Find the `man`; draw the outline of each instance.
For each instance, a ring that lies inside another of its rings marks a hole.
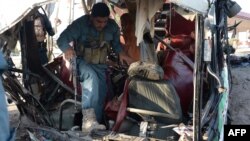
[[[5,95],[5,91],[2,84],[2,78],[0,78],[0,141],[9,141],[14,140],[14,134],[10,132],[9,118],[9,114],[7,108]],[[3,71],[7,69],[7,62],[6,62],[2,53],[2,51],[0,51],[0,73],[2,76]]]
[[[47,64],[49,60],[47,54],[47,49],[46,36],[46,32],[51,36],[53,36],[55,34],[50,22],[47,16],[46,16],[42,14],[38,11],[37,11],[34,16],[34,29],[38,45],[39,53],[39,57],[42,65]]]
[[[90,15],[85,15],[77,19],[63,31],[57,41],[57,43],[60,48],[64,53],[65,58],[68,60],[72,59],[76,54],[82,56],[82,58],[78,65],[80,72],[80,78],[82,89],[82,109],[83,119],[82,132],[89,132],[93,129],[102,129],[106,128],[102,125],[100,125],[97,123],[102,121],[102,116],[104,103],[107,90],[106,81],[106,71],[107,69],[106,60],[109,48],[110,45],[114,51],[119,54],[120,60],[122,62],[132,63],[132,59],[128,57],[122,49],[119,40],[120,35],[120,31],[118,26],[115,21],[109,18],[110,13],[109,9],[105,3],[96,3],[93,7]],[[77,51],[76,53],[73,48],[73,43],[77,50],[81,50],[81,52]]]

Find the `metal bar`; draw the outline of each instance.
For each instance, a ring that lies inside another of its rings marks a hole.
[[[186,55],[179,51],[178,51],[175,49],[169,44],[168,44],[162,40],[159,36],[155,35],[154,36],[155,38],[164,45],[173,51],[175,51],[180,58],[193,70],[194,68],[194,64]]]
[[[142,109],[130,108],[128,106],[127,111],[129,111],[130,112],[142,114],[154,116],[164,117],[174,119],[178,119],[180,118],[173,115],[166,113],[164,113],[152,111]]]
[[[49,76],[51,76],[51,78],[57,82],[64,88],[72,94],[74,94],[74,90],[73,90],[68,86],[62,82],[59,78],[56,77],[58,76],[56,76],[51,72],[44,66],[43,67],[45,71],[46,71]]]
[[[202,85],[202,49],[204,45],[203,44],[203,38],[204,32],[202,15],[196,14],[195,33],[196,31],[195,49],[195,53],[194,78],[194,91],[193,110],[193,125],[194,129],[193,134],[193,141],[199,141],[202,139],[201,136],[201,103]]]
[[[79,107],[80,110],[82,104],[80,103],[82,102],[77,102],[71,99],[67,99],[63,101],[60,105],[59,113],[60,111],[59,120],[59,129],[61,132],[62,128],[62,122],[63,110],[63,106],[67,103],[71,103],[75,104],[80,105],[80,109]]]

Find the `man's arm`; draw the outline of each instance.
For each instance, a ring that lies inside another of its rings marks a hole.
[[[64,30],[60,35],[60,36],[57,41],[57,44],[64,54],[65,59],[68,60],[72,59],[76,54],[73,47],[74,45],[74,41],[76,41],[79,37],[80,35],[81,37],[81,27],[79,25],[79,19],[78,19],[75,21]]]
[[[70,43],[76,41],[79,37],[80,35],[81,37],[81,28],[80,23],[81,19],[78,19],[75,21],[66,28],[60,35],[57,41],[57,44],[60,49],[65,53],[67,51],[72,49],[69,49],[70,46],[74,46],[69,44]]]
[[[8,65],[4,57],[4,56],[0,50],[0,74],[5,70],[7,70],[8,66]]]

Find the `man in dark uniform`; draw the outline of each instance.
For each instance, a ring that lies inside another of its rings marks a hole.
[[[64,53],[65,58],[69,60],[76,56],[76,54],[82,56],[82,58],[79,63],[80,78],[82,89],[82,107],[83,119],[82,132],[88,132],[94,129],[104,129],[105,127],[97,123],[102,121],[104,102],[107,91],[106,77],[106,73],[107,67],[106,61],[109,48],[110,46],[117,53],[119,54],[120,60],[122,62],[126,61],[128,65],[133,61],[122,49],[119,38],[120,38],[120,30],[118,26],[113,19],[109,18],[110,13],[109,9],[105,3],[96,3],[93,7],[90,15],[85,15],[77,19],[63,31],[57,41],[58,46]],[[74,50],[73,46],[77,47],[77,50],[81,50],[81,53]],[[74,45],[77,43],[77,46]]]

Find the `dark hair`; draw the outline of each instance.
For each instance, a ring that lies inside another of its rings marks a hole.
[[[94,5],[92,9],[91,14],[93,17],[108,17],[110,15],[110,11],[108,7],[105,3],[100,2],[95,4]]]

